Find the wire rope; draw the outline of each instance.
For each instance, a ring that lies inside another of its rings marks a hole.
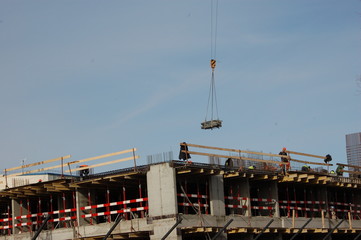
[[[212,70],[211,80],[210,85],[206,112],[205,121],[207,121],[209,112],[210,110],[210,119],[211,121],[215,119],[215,116],[218,120],[218,108],[216,92],[215,81],[216,54],[217,36],[218,26],[217,28],[218,16],[218,0],[211,0],[211,59],[210,63]]]

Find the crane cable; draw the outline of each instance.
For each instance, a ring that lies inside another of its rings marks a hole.
[[[215,78],[216,56],[216,50],[217,36],[218,4],[218,0],[211,0],[211,57],[210,64],[212,71],[211,76],[211,80],[208,99],[207,108],[205,119],[207,122],[209,107],[211,110],[211,117],[210,115],[211,120],[214,120],[214,109],[216,112],[216,116],[218,120],[218,110],[216,93],[215,82]]]

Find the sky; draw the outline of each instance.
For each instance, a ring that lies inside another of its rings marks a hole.
[[[333,162],[346,163],[345,134],[361,132],[361,89],[356,82],[361,76],[361,1],[357,0],[255,0],[218,0],[215,83],[217,95],[218,116],[223,122],[221,129],[201,130],[201,122],[205,121],[211,74],[210,66],[212,34],[211,1],[124,0],[120,1],[76,0],[49,1],[43,0],[0,0],[0,165],[2,169],[33,163],[71,154],[72,161],[136,147],[139,158],[138,165],[146,164],[148,155],[172,151],[177,160],[180,142],[236,149],[277,153],[285,146],[288,150],[320,155],[332,154]],[[124,167],[130,163],[119,163],[108,167],[112,169]],[[197,156],[193,156],[192,161],[198,161]]]

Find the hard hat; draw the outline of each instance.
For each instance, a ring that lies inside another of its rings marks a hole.
[[[285,151],[287,150],[284,146],[282,150]]]

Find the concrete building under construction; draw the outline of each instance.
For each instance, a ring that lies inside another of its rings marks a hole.
[[[147,165],[137,165],[136,148],[114,153],[75,161],[67,162],[68,156],[7,169],[0,180],[0,239],[88,239],[248,239],[356,239],[361,238],[361,178],[340,176],[349,172],[352,176],[358,176],[354,171],[342,170],[342,174],[330,173],[329,168],[332,164],[321,156],[289,151],[285,161],[280,161],[282,155],[181,143],[181,160],[149,160]],[[134,166],[100,173],[93,173],[94,169],[105,165],[118,163],[123,161],[134,161]],[[129,154],[129,157],[103,162],[92,165],[81,165],[88,162],[123,154]],[[59,174],[49,173],[50,169],[60,168]],[[203,157],[209,158],[208,164],[197,160]],[[28,170],[39,165],[43,165],[41,169]],[[58,163],[58,165],[45,167],[45,164]],[[307,169],[301,167],[306,164],[313,167]],[[301,160],[294,156],[313,160]],[[348,167],[345,163],[338,166]]]

